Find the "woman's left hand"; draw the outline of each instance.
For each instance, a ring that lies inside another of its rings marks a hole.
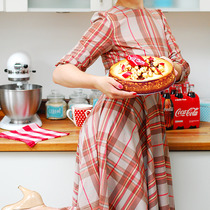
[[[163,56],[161,57],[159,57],[169,62],[173,65],[175,73],[176,79],[176,81],[179,81],[182,73],[182,68],[178,63],[174,63],[170,58]]]

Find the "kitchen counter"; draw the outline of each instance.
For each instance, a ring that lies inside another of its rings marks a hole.
[[[63,137],[53,139],[40,142],[32,148],[31,148],[23,142],[6,139],[0,138],[0,151],[6,151],[4,152],[15,151],[37,151],[35,152],[42,151],[76,151],[78,139],[80,128],[75,126],[69,119],[59,120],[50,120],[46,119],[44,114],[39,114],[43,124],[41,128],[47,129],[64,132],[70,132],[70,135]],[[177,130],[173,130],[167,131],[167,138],[170,150],[172,151],[174,150],[178,151],[185,150],[193,151],[191,150],[210,150],[210,122],[200,122],[200,128],[190,129]],[[0,120],[3,118],[3,114],[0,110]],[[1,129],[0,129],[0,132],[6,131]]]

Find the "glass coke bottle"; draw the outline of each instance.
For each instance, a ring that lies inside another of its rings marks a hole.
[[[178,98],[183,98],[182,87],[182,85],[177,85],[176,88],[176,92],[175,96]]]
[[[176,93],[176,85],[174,83],[171,87],[171,92],[170,93],[171,95],[175,95]]]
[[[165,125],[167,130],[169,130],[173,129],[174,113],[174,108],[173,103],[170,96],[169,90],[168,89],[164,92],[164,96],[163,96],[165,99],[163,104],[163,108],[165,120]]]
[[[189,90],[187,95],[192,98],[195,98],[196,96],[194,90],[194,84],[189,84]]]

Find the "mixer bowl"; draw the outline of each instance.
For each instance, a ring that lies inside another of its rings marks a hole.
[[[2,110],[5,115],[11,119],[11,123],[22,124],[29,123],[33,116],[35,115],[39,108],[41,103],[42,95],[42,86],[33,84],[24,84],[19,87],[15,84],[10,84],[6,85],[1,85],[0,88],[0,105]]]

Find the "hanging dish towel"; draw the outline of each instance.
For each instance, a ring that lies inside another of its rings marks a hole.
[[[35,123],[31,123],[33,124],[27,125],[17,130],[9,131],[4,132],[0,133],[0,137],[9,139],[16,140],[24,142],[31,147],[35,146],[38,142],[46,140],[64,136],[69,135],[69,133],[59,132],[41,128]]]

